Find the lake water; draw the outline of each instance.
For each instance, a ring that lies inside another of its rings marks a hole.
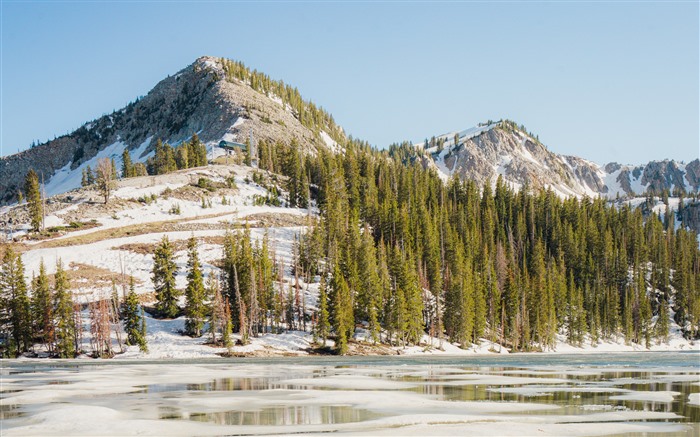
[[[700,435],[700,352],[649,352],[641,353],[566,355],[523,354],[469,357],[304,357],[255,359],[251,358],[146,362],[80,360],[60,361],[38,360],[6,360],[2,361],[0,396],[0,431],[2,435],[269,435],[297,433],[371,435],[585,435]]]

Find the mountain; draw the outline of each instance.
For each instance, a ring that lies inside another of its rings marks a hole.
[[[320,147],[334,147],[346,137],[327,112],[303,100],[296,89],[247,68],[239,63],[212,57],[201,57],[178,73],[161,81],[145,96],[119,110],[85,124],[72,133],[7,157],[0,158],[0,205],[14,202],[24,178],[30,167],[45,178],[47,195],[57,194],[79,187],[83,169],[89,165],[94,168],[99,158],[112,157],[120,165],[122,151],[127,147],[135,161],[143,162],[152,154],[157,138],[174,145],[190,138],[195,132],[211,151],[220,140],[243,142],[250,137],[251,130],[255,141],[281,142],[289,144],[294,138],[305,151],[313,151]]]
[[[303,151],[313,153],[320,147],[336,151],[347,139],[343,131],[326,111],[303,99],[296,89],[236,62],[204,56],[177,73],[161,81],[145,96],[119,110],[85,124],[74,132],[8,157],[0,158],[0,205],[15,202],[26,172],[32,167],[45,181],[47,195],[59,194],[79,187],[83,170],[89,166],[94,169],[98,159],[110,156],[120,166],[122,150],[128,149],[135,161],[142,162],[152,155],[157,138],[176,146],[196,133],[214,156],[221,150],[215,147],[221,140],[244,142],[252,134],[254,141],[289,144],[294,140]],[[412,159],[418,159],[427,167],[433,167],[444,180],[454,175],[480,183],[495,182],[500,175],[512,187],[550,188],[561,196],[579,196],[633,197],[651,189],[657,192],[681,189],[687,192],[697,191],[700,186],[700,160],[695,160],[687,164],[666,160],[633,166],[611,163],[602,166],[582,158],[555,154],[546,148],[537,137],[515,122],[505,120],[486,123],[467,130],[440,135],[403,151]]]
[[[419,151],[417,156],[425,166],[433,167],[445,180],[455,175],[465,179],[473,179],[479,184],[489,182],[494,184],[500,175],[511,186],[517,189],[526,184],[533,188],[550,188],[561,196],[602,196],[613,198],[617,196],[628,197],[642,194],[649,190],[659,193],[665,190],[672,194],[677,188],[686,192],[697,191],[700,186],[700,159],[686,164],[668,160],[650,162],[644,165],[633,166],[610,163],[603,166],[575,156],[559,155],[550,151],[533,135],[524,128],[509,120],[488,122],[467,130],[440,135],[413,146]]]

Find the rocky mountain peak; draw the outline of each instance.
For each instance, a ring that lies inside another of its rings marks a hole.
[[[680,190],[687,192],[697,191],[700,186],[700,163],[697,159],[687,164],[671,160],[655,161],[640,166],[631,166],[612,163],[602,166],[582,158],[557,154],[547,149],[534,134],[527,131],[525,127],[509,120],[483,123],[474,128],[433,137],[430,143],[416,145],[428,158],[425,165],[433,166],[445,180],[455,174],[464,179],[471,179],[480,184],[487,183],[494,184],[500,175],[508,184],[517,189],[526,184],[532,188],[549,188],[561,196],[604,196],[609,197],[638,195],[650,190],[656,192]]]
[[[110,114],[87,123],[71,133],[11,156],[0,158],[0,204],[15,201],[24,177],[31,167],[46,178],[48,194],[55,194],[79,187],[79,172],[88,165],[94,166],[98,157],[112,157],[119,165],[124,148],[131,150],[134,161],[143,161],[152,153],[156,138],[174,145],[190,138],[195,132],[211,151],[222,140],[245,142],[252,135],[255,141],[290,144],[293,140],[304,152],[312,152],[321,147],[335,147],[338,141],[343,141],[345,135],[325,111],[302,99],[297,90],[247,68],[243,64],[209,56],[203,56],[175,74],[160,81],[147,95]]]

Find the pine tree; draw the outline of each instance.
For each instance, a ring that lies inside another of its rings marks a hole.
[[[147,352],[147,342],[142,327],[145,320],[142,310],[140,307],[138,296],[135,291],[134,277],[130,277],[129,291],[125,299],[121,315],[124,321],[124,327],[127,337],[127,345],[138,345],[142,352]]]
[[[188,154],[189,148],[188,143],[185,143],[176,148],[175,154],[175,158],[176,164],[178,169],[183,169],[190,168],[189,158]]]
[[[122,155],[122,178],[129,178],[135,176],[133,165],[130,153],[128,148],[124,148]]]
[[[656,336],[658,340],[659,344],[664,343],[668,343],[669,337],[669,328],[670,322],[669,311],[669,307],[668,303],[666,299],[662,297],[660,304],[658,308],[658,316],[655,327],[656,332]]]
[[[338,354],[343,355],[347,353],[348,349],[348,342],[354,332],[354,320],[351,296],[348,285],[336,260],[331,282],[333,310],[332,312],[333,328],[337,338],[336,347]]]
[[[154,286],[157,300],[156,309],[160,317],[171,318],[177,317],[179,313],[179,309],[177,305],[177,298],[179,294],[175,284],[175,278],[177,267],[174,260],[173,248],[167,236],[163,236],[160,243],[157,247],[154,254],[154,264],[152,272],[152,279]]]
[[[407,265],[406,271],[407,275],[403,284],[403,288],[406,308],[406,338],[409,343],[418,345],[424,332],[423,315],[423,301],[422,292],[414,266],[409,254],[406,261]]]
[[[479,275],[476,280],[476,284],[474,290],[474,324],[472,340],[474,343],[479,344],[481,339],[484,335],[486,324],[486,294],[489,287],[489,279],[483,277],[483,275]]]
[[[37,232],[41,229],[43,220],[43,212],[42,197],[40,191],[38,176],[33,169],[30,169],[25,178],[24,191],[26,195],[30,218],[32,231]]]
[[[81,346],[76,343],[76,332],[79,328],[76,324],[74,316],[74,305],[71,291],[67,276],[60,258],[57,262],[56,271],[54,281],[54,307],[53,311],[55,316],[56,330],[56,352],[60,358],[70,358],[74,357],[77,349]]]
[[[86,184],[87,186],[91,186],[95,184],[95,175],[93,171],[89,165],[86,168]]]
[[[11,247],[7,247],[4,254],[0,268],[0,328],[9,334],[10,344],[9,350],[16,356],[28,351],[32,345],[32,328],[30,306],[24,274],[24,266],[21,258]]]
[[[196,165],[193,163],[192,167],[197,166],[203,166],[207,165],[207,154],[206,145],[200,141],[197,133],[194,133],[191,138],[190,142],[192,149],[194,152],[193,156],[196,156]]]
[[[113,157],[111,158],[110,159],[111,179],[112,181],[116,181],[118,179],[118,175],[116,163]]]
[[[46,346],[49,352],[53,351],[54,334],[53,319],[53,310],[52,303],[53,299],[49,281],[43,259],[41,259],[39,269],[39,274],[32,282],[32,299],[31,303],[32,317],[34,324],[34,330],[37,340]]]
[[[357,254],[360,283],[358,289],[358,294],[355,300],[355,317],[362,321],[367,321],[369,326],[370,335],[373,342],[377,342],[380,329],[378,317],[378,305],[377,300],[381,295],[379,279],[377,268],[377,261],[374,243],[368,227],[365,228],[361,238],[361,245]]]
[[[230,305],[227,297],[224,304],[225,309],[225,315],[224,319],[225,321],[223,330],[222,335],[222,344],[230,351],[233,344],[232,339],[232,329],[233,325],[231,317],[230,309]]]
[[[205,292],[203,278],[197,250],[197,243],[193,235],[188,241],[187,286],[185,292],[186,300],[184,312],[186,316],[185,329],[186,334],[195,337],[201,336],[204,323],[205,309],[204,302]]]
[[[322,344],[325,348],[327,338],[329,334],[330,328],[328,305],[327,285],[326,282],[325,273],[321,277],[319,288],[318,307],[318,318],[316,326],[316,336],[322,340]]]

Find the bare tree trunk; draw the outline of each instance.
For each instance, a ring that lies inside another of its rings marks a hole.
[[[241,336],[241,343],[246,344],[248,343],[248,330],[246,316],[246,306],[243,300],[240,292],[236,266],[234,265],[234,283],[236,299],[238,304],[239,320],[239,332]]]
[[[257,337],[258,331],[257,327],[258,323],[257,291],[255,269],[251,264],[250,271],[251,286],[250,301],[250,311],[249,336]]]
[[[73,308],[74,323],[75,327],[74,334],[74,343],[75,351],[76,355],[80,353],[82,345],[83,322],[82,317],[81,311],[81,307],[79,303],[74,303]]]
[[[298,274],[298,268],[295,264],[295,289],[294,306],[296,318],[298,322],[296,327],[301,327],[301,322],[302,318],[301,311],[301,303],[300,290]]]

